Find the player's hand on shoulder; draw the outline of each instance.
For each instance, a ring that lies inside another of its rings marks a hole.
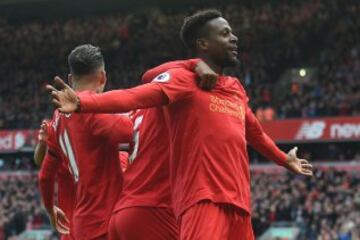
[[[56,206],[54,206],[52,211],[49,215],[51,224],[60,234],[69,234],[70,232],[70,223],[64,212],[59,208]]]
[[[212,90],[215,86],[217,82],[218,74],[213,71],[204,61],[199,61],[197,64],[196,68],[195,66],[195,71],[198,76],[197,83],[200,88],[207,91]]]
[[[49,121],[45,120],[43,120],[41,125],[40,128],[38,135],[38,138],[39,142],[46,142],[48,138],[48,133]]]
[[[66,113],[70,113],[78,111],[80,106],[80,102],[78,97],[75,91],[59,77],[57,76],[55,79],[54,84],[55,86],[51,85],[47,85],[46,87],[52,97],[52,101],[59,110],[61,112]]]
[[[287,155],[288,156],[286,164],[286,167],[291,171],[297,174],[308,176],[312,176],[313,174],[313,166],[305,159],[301,159],[297,157],[297,152],[298,148],[296,147],[295,147],[289,151]]]

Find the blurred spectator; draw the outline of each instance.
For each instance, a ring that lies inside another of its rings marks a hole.
[[[360,104],[359,94],[360,52],[359,38],[360,30],[360,6],[357,1],[325,0],[286,1],[284,2],[270,1],[259,4],[247,4],[218,6],[229,20],[239,38],[241,65],[230,72],[240,77],[247,88],[254,111],[270,103],[279,118],[348,115],[359,114]],[[3,79],[0,88],[0,128],[36,128],[43,118],[52,112],[47,95],[44,90],[44,84],[56,74],[67,76],[66,56],[77,44],[90,43],[101,46],[107,61],[107,70],[110,81],[108,88],[130,87],[137,84],[142,72],[148,68],[167,60],[184,58],[186,54],[178,37],[178,31],[184,17],[190,13],[177,10],[170,12],[159,9],[148,9],[134,13],[100,16],[90,16],[65,20],[39,21],[20,23],[9,22],[5,19],[0,19],[0,75]],[[290,89],[283,88],[277,89],[287,94],[275,95],[276,83],[286,69],[305,64],[317,70],[315,75],[307,81],[292,84]]]
[[[276,174],[252,173],[252,214],[254,231],[258,237],[273,223],[277,221],[287,221],[295,223],[301,228],[301,240],[344,239],[344,240],[360,238],[360,176],[358,172],[344,172],[333,169],[326,171],[317,171],[313,178],[306,178],[288,174]],[[1,179],[0,185],[0,236],[8,237],[17,235],[26,229],[37,229],[49,224],[47,217],[41,205],[37,188],[37,181],[35,175],[31,177],[11,177],[7,179]]]
[[[49,224],[45,211],[42,209],[39,196],[37,189],[37,181],[36,175],[31,176],[15,176],[4,179],[1,179],[0,184],[0,235],[5,237],[0,239],[7,239],[13,236],[15,236],[27,229],[31,229],[38,228],[43,225]]]
[[[254,230],[259,237],[274,221],[286,221],[293,222],[302,227],[301,240],[343,239],[355,239],[360,236],[360,177],[359,173],[351,173],[334,170],[327,171],[317,171],[314,178],[305,178],[292,175],[257,174],[253,173],[252,178],[252,205]]]

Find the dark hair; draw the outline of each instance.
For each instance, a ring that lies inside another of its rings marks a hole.
[[[182,26],[180,31],[180,35],[181,39],[187,48],[194,50],[196,46],[196,41],[199,37],[203,36],[203,29],[207,22],[209,22],[209,21],[217,18],[222,17],[222,15],[220,11],[213,9],[206,9],[208,10],[204,10],[197,12],[194,14],[185,18]]]
[[[94,46],[90,44],[85,44],[83,45],[77,46],[76,48],[72,50],[68,57],[68,63],[70,70],[71,74],[78,76],[81,76],[89,74],[93,72],[98,69],[104,65],[104,60],[103,56],[99,47]]]

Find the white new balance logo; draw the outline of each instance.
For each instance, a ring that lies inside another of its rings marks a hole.
[[[324,130],[326,126],[326,123],[323,121],[314,121],[312,122],[304,122],[296,135],[295,139],[298,140],[309,140],[318,139],[322,137],[324,133]]]

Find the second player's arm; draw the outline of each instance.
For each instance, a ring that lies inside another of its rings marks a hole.
[[[134,88],[123,90],[117,90],[109,91],[105,93],[79,97],[80,105],[80,112],[103,113],[112,113],[127,112],[131,110],[141,109],[162,106],[167,104],[169,100],[162,90],[160,86],[156,83],[149,83]]]
[[[287,158],[287,154],[282,151],[278,148],[274,142],[264,131],[261,126],[259,122],[249,107],[247,107],[246,112],[246,139],[251,146],[257,151],[261,153],[264,156],[273,161],[279,165],[284,166],[286,165]]]
[[[287,154],[282,151],[278,148],[274,142],[263,130],[259,122],[254,115],[248,106],[246,113],[246,138],[247,140],[253,148],[269,159],[277,163],[277,164],[285,167],[294,173],[308,176],[312,176],[312,165],[305,159],[301,159],[297,157],[297,147],[294,148]]]
[[[63,82],[60,78],[56,77],[55,82],[61,90],[57,90],[53,85],[47,85],[47,88],[53,97],[52,101],[58,108],[60,112],[67,113],[77,112],[90,113],[116,113],[127,112],[132,110],[149,108],[162,106],[174,101],[177,101],[192,96],[196,87],[192,72],[180,68],[170,70],[154,79],[151,83],[145,84],[134,88],[123,90],[115,90],[100,94],[78,96],[74,90],[68,85]]]
[[[45,156],[46,155],[47,147],[46,141],[38,141],[40,142],[36,145],[34,153],[34,158],[35,164],[39,167],[40,167]]]

